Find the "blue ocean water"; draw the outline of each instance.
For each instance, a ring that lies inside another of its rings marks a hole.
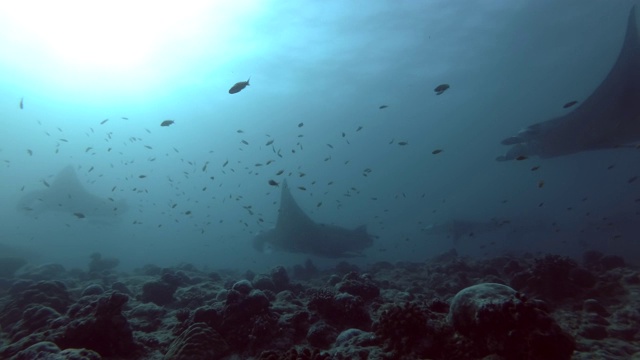
[[[39,3],[3,4],[0,19],[0,124],[0,199],[0,240],[8,253],[24,254],[35,261],[85,267],[93,252],[120,259],[123,269],[153,263],[165,266],[186,262],[204,267],[260,270],[283,264],[303,263],[309,255],[282,252],[258,253],[250,246],[253,236],[276,225],[281,188],[268,183],[287,179],[297,202],[314,221],[354,228],[364,224],[375,239],[374,245],[351,262],[366,264],[378,261],[421,261],[455,247],[463,256],[486,257],[525,252],[578,256],[587,248],[625,256],[627,262],[638,263],[638,210],[640,153],[634,149],[594,151],[548,159],[533,157],[522,161],[496,162],[508,149],[499,142],[529,125],[568,113],[564,103],[585,100],[611,68],[621,48],[628,12],[635,1],[576,1],[537,1],[309,2],[304,4],[242,1],[226,6],[204,3],[189,8],[157,4],[120,11],[118,2],[96,9],[69,2],[74,11]],[[67,165],[73,167],[85,191],[102,199],[125,200],[129,210],[106,220],[51,210],[35,215],[17,205],[27,193],[44,190]],[[250,78],[250,85],[237,94],[228,94],[231,85]],[[456,235],[449,224],[455,221],[469,225]],[[440,83],[451,87],[439,96],[433,91]],[[313,258],[320,266],[338,261]],[[170,127],[159,126],[165,120],[175,121]]]

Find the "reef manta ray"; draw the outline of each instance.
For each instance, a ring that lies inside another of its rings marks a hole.
[[[360,226],[355,229],[348,229],[333,225],[316,223],[301,209],[294,199],[285,180],[282,184],[279,212],[275,228],[261,233],[253,238],[253,247],[262,253],[268,245],[276,250],[298,253],[303,253],[330,258],[339,258],[361,256],[361,251],[373,245],[373,239],[367,232],[365,226]]]
[[[513,146],[506,155],[497,157],[498,162],[533,156],[549,158],[567,155],[584,151],[631,147],[640,140],[640,42],[634,5],[630,12],[623,45],[616,61],[606,77],[589,97],[572,111],[565,115],[546,121],[534,124],[524,129],[515,136],[503,140],[501,144]]]
[[[25,212],[30,215],[37,216],[45,212],[59,212],[66,213],[81,218],[95,219],[98,218],[104,219],[109,218],[113,218],[127,211],[128,207],[124,200],[116,201],[99,197],[86,191],[79,180],[72,166],[67,166],[61,171],[57,175],[54,180],[46,189],[40,190],[35,190],[25,194],[19,201],[17,205],[18,210]]]

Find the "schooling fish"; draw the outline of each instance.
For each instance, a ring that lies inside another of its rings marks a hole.
[[[238,82],[231,87],[228,92],[231,94],[234,94],[239,92],[245,88],[245,87],[250,85],[249,80],[250,82],[250,76],[249,79],[246,81],[244,81]]]
[[[174,122],[173,120],[165,120],[163,121],[162,122],[160,126],[167,127],[175,123]]]

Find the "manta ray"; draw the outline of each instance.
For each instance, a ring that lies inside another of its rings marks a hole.
[[[124,200],[116,201],[99,197],[86,191],[80,182],[72,166],[67,166],[57,175],[52,183],[45,189],[32,191],[24,195],[19,201],[17,205],[17,209],[33,216],[37,216],[46,212],[61,212],[76,216],[77,218],[102,219],[115,217],[127,211],[128,207]]]
[[[516,135],[503,140],[501,144],[513,146],[505,155],[497,157],[498,162],[535,156],[542,158],[549,158],[563,156],[585,151],[630,147],[640,141],[640,41],[636,22],[635,5],[629,14],[624,42],[616,61],[606,77],[587,99],[568,114],[529,126]]]
[[[482,235],[488,233],[493,233],[498,231],[511,222],[507,220],[494,218],[485,222],[460,219],[456,218],[437,224],[431,224],[420,230],[428,235],[445,236],[452,239],[454,247],[458,246],[462,238],[467,237],[471,238],[477,235]]]
[[[467,242],[479,238],[489,236],[493,238],[501,238],[505,237],[512,240],[519,240],[526,236],[546,234],[557,230],[554,220],[543,216],[530,215],[525,217],[505,218],[494,217],[487,220],[473,220],[462,218],[454,218],[438,223],[431,224],[421,229],[421,232],[429,237],[442,237],[451,240],[454,248],[459,249],[466,246]]]
[[[368,234],[364,225],[352,230],[333,225],[316,223],[301,209],[294,199],[285,180],[281,186],[281,195],[279,212],[275,228],[259,234],[253,238],[253,247],[262,253],[268,245],[276,250],[297,253],[304,253],[329,258],[340,258],[361,256],[361,251],[373,245],[373,238]]]

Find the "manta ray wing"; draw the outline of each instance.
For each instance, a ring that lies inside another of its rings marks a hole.
[[[18,209],[25,211],[33,215],[38,215],[44,212],[62,212],[84,217],[113,217],[126,211],[127,207],[124,201],[116,202],[101,198],[86,191],[80,182],[72,166],[67,166],[59,173],[49,187],[43,190],[36,190],[26,194],[22,197],[18,203]]]
[[[501,144],[513,146],[506,155],[498,157],[498,161],[512,160],[524,156],[538,156],[542,158],[558,157],[584,151],[616,148],[640,141],[640,40],[638,32],[635,5],[630,11],[623,45],[616,61],[606,77],[586,100],[566,115],[532,125],[516,135],[503,140]]]
[[[278,250],[296,253],[303,253],[332,258],[349,257],[372,245],[373,241],[363,226],[352,230],[333,225],[318,224],[311,219],[298,205],[292,195],[285,180],[282,185],[279,213],[275,228],[266,232],[257,235],[253,240],[253,247],[262,252],[267,244]]]
[[[294,199],[285,179],[282,184],[280,204],[279,212],[276,227],[280,231],[292,234],[303,234],[313,230],[316,224],[311,219],[299,206]]]

